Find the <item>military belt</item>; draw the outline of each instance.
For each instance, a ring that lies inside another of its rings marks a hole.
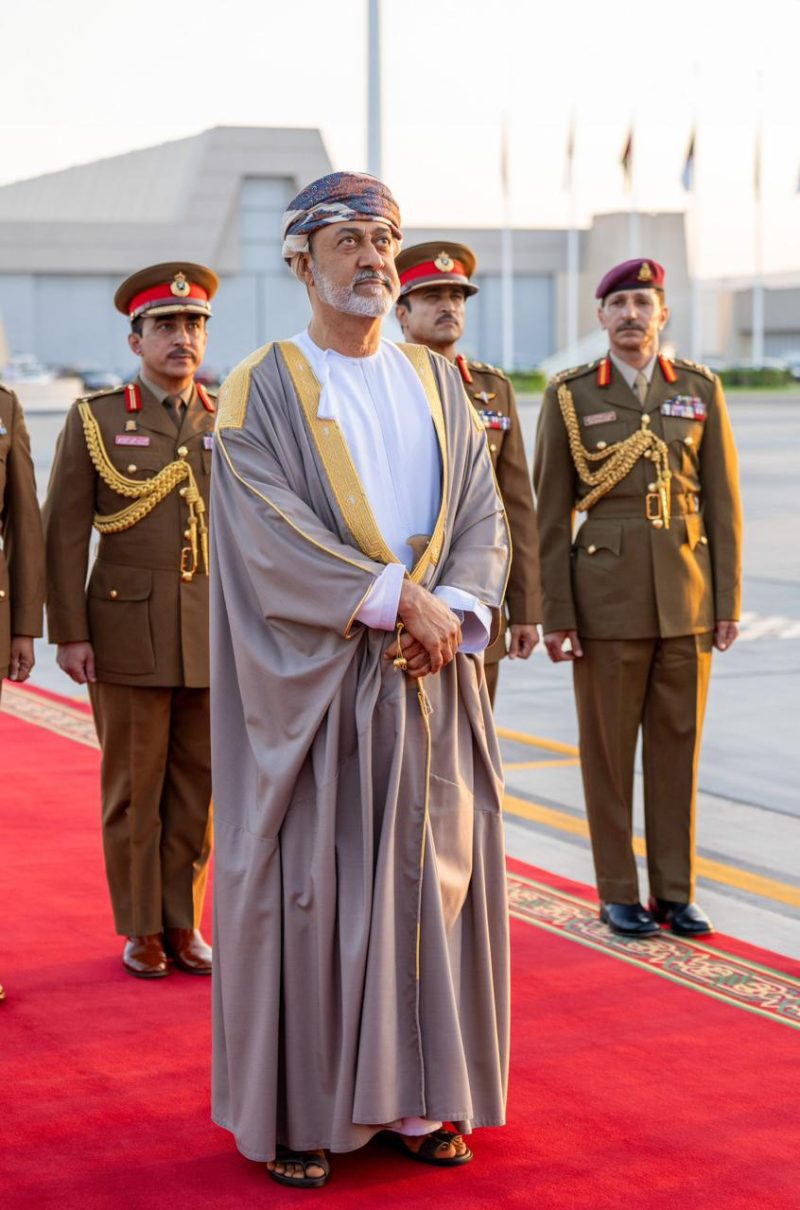
[[[651,522],[661,518],[661,502],[659,494],[655,492],[642,496],[607,496],[598,500],[591,510],[590,519],[608,518],[621,519],[645,519]],[[684,516],[698,513],[700,509],[700,497],[698,493],[687,492],[672,494],[670,498],[671,514]]]

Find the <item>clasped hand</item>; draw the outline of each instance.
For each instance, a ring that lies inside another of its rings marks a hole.
[[[398,640],[392,643],[385,653],[386,660],[394,660],[400,652],[407,662],[406,674],[416,679],[438,672],[453,660],[462,640],[460,622],[451,609],[442,601],[427,590],[407,579],[402,587],[397,614],[405,629]]]

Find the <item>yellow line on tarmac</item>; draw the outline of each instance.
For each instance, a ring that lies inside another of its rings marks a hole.
[[[578,766],[580,762],[577,758],[564,758],[562,759],[550,759],[535,761],[523,762],[503,762],[503,767],[505,771],[513,771],[562,767],[573,767]]]
[[[500,738],[555,752],[578,758],[579,750],[576,746],[545,738],[535,736],[501,727],[497,727],[497,733]]]
[[[724,863],[698,856],[696,860],[696,874],[711,881],[794,907],[800,907],[800,887],[795,886]],[[587,821],[581,817],[507,794],[504,800],[505,812],[561,831],[587,838],[589,834]],[[639,856],[646,856],[646,851],[644,839],[636,835],[633,841],[634,852]]]

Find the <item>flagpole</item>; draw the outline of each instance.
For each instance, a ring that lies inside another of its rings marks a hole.
[[[377,177],[382,177],[382,105],[381,58],[380,0],[368,0],[368,72],[367,97],[367,171]]]
[[[697,171],[698,115],[700,67],[696,62],[693,67],[693,84],[695,109],[684,171],[684,187],[691,193],[688,209],[688,254],[690,278],[690,346],[692,359],[698,362],[702,360],[703,333],[702,328],[702,313],[699,268],[700,232],[700,206]]]
[[[577,204],[574,174],[574,137],[575,133],[573,116],[568,133],[567,162],[568,213],[566,303],[566,343],[570,362],[575,361],[579,334],[579,295],[578,286],[579,264],[579,238],[577,224]]]
[[[623,154],[623,165],[628,202],[628,257],[633,258],[640,254],[640,240],[639,217],[634,185],[635,176],[634,167],[634,160],[635,119],[632,119],[629,128],[629,134],[625,150]]]
[[[752,339],[751,362],[757,367],[762,366],[764,361],[764,296],[763,273],[763,214],[762,191],[762,140],[763,72],[760,68],[757,74],[757,97],[756,138],[754,172],[754,277],[752,291]]]
[[[504,114],[502,128],[501,159],[501,179],[503,194],[503,225],[501,239],[501,289],[502,311],[502,351],[503,369],[509,372],[514,368],[513,309],[513,237],[511,219],[508,150],[508,117]]]

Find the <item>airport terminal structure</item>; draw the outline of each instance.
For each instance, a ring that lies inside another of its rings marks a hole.
[[[0,314],[8,355],[29,355],[51,367],[101,367],[127,373],[134,367],[125,342],[127,325],[111,304],[118,281],[143,265],[185,257],[214,266],[222,279],[215,305],[208,365],[222,374],[266,340],[289,337],[305,325],[309,313],[305,296],[281,259],[280,219],[287,202],[302,185],[333,168],[318,129],[216,127],[194,136],[0,187]],[[579,343],[567,350],[567,230],[558,228],[513,230],[513,368],[524,369],[585,361],[601,353],[603,342],[595,327],[594,286],[609,265],[628,256],[628,214],[598,214],[579,235]],[[503,362],[501,229],[452,227],[448,229],[406,228],[406,245],[440,237],[466,242],[477,252],[479,294],[469,303],[464,351],[494,365]],[[674,315],[666,338],[674,348],[689,353],[692,297],[683,212],[639,215],[641,250],[668,266],[668,298]],[[749,291],[743,283],[702,283],[702,357],[730,363],[747,361],[751,344]],[[800,274],[797,279],[767,285],[765,351],[768,357],[800,356]]]

